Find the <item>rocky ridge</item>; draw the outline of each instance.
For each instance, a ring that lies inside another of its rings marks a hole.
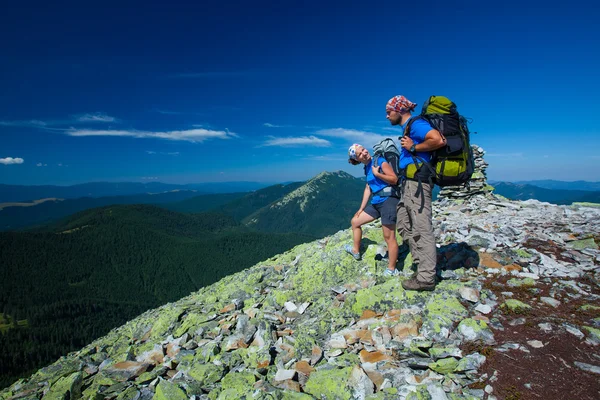
[[[299,205],[300,209],[303,213],[309,201],[315,198],[315,194],[318,193],[320,185],[325,184],[330,177],[335,176],[345,179],[354,179],[351,175],[343,171],[337,171],[335,172],[323,172],[311,179],[304,185],[288,194],[281,200],[272,204],[269,208],[280,208],[291,202],[296,201]]]
[[[549,342],[537,338],[549,332],[562,339],[575,338],[585,349],[585,358],[564,361],[572,374],[595,378],[586,388],[593,398],[600,394],[597,379],[600,368],[600,307],[595,305],[600,297],[600,252],[597,245],[600,220],[600,209],[583,206],[556,206],[535,201],[515,202],[489,194],[480,194],[463,201],[438,200],[435,204],[435,229],[439,243],[438,260],[440,283],[432,293],[405,292],[400,281],[413,273],[410,254],[403,257],[403,277],[385,280],[382,275],[387,264],[380,226],[376,223],[364,227],[364,258],[358,262],[344,252],[343,245],[352,241],[349,229],[293,249],[226,278],[187,297],[145,313],[94,342],[0,392],[0,399],[266,399],[468,399],[519,398],[512,390],[541,390],[528,381],[520,382],[525,386],[498,387],[504,377],[512,373],[507,369],[486,370],[502,355],[518,360],[550,346]],[[581,311],[575,319],[553,317],[552,309],[574,304]],[[504,338],[518,326],[530,328],[531,337]]]

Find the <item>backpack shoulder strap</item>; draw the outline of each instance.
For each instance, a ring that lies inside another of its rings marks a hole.
[[[410,137],[410,130],[414,121],[415,121],[422,118],[422,116],[420,115],[415,115],[417,116],[412,116],[409,120],[406,125],[402,136],[406,136]]]

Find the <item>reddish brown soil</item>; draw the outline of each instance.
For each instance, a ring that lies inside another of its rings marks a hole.
[[[582,339],[566,331],[562,325],[567,322],[581,329],[581,325],[592,326],[591,319],[600,316],[598,311],[582,311],[578,308],[584,304],[600,305],[592,300],[574,299],[566,295],[577,293],[572,289],[561,290],[560,306],[555,308],[538,301],[541,296],[551,297],[549,292],[555,280],[551,282],[538,282],[534,288],[513,288],[506,285],[507,278],[494,278],[485,282],[485,287],[497,294],[500,305],[506,298],[501,292],[513,292],[512,298],[531,305],[533,309],[522,314],[515,314],[499,308],[493,315],[501,321],[504,331],[492,328],[497,344],[489,347],[479,346],[478,350],[489,357],[480,372],[492,377],[497,370],[497,381],[493,382],[488,381],[473,386],[482,389],[487,383],[494,388],[493,395],[500,399],[512,400],[525,399],[564,400],[568,399],[595,400],[600,399],[600,375],[584,371],[575,366],[574,361],[600,366],[600,347],[588,344]],[[494,350],[505,343],[517,343],[526,347],[531,353],[527,353],[519,349],[502,352]],[[594,282],[582,281],[590,286],[589,292],[600,296],[600,290]],[[539,328],[538,323],[551,323],[553,330],[547,333]],[[541,348],[534,348],[526,343],[530,340],[539,340],[545,345]],[[526,318],[524,324],[512,326],[508,323],[520,317]]]

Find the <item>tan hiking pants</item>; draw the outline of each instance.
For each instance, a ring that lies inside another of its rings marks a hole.
[[[427,183],[421,183],[421,188],[419,188],[419,182],[405,179],[403,182],[402,196],[397,208],[397,229],[402,238],[409,246],[413,260],[418,266],[417,279],[422,282],[430,283],[435,281],[436,269],[436,247],[432,223],[432,207],[431,202],[432,186]]]

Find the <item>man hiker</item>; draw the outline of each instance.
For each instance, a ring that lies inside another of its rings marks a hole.
[[[417,273],[413,278],[403,281],[402,285],[405,290],[434,290],[436,282],[436,247],[432,223],[432,206],[431,201],[433,176],[431,166],[424,164],[430,161],[432,152],[442,147],[446,144],[445,138],[425,120],[417,117],[413,118],[411,114],[418,105],[399,95],[392,98],[386,103],[386,113],[391,125],[399,125],[403,131],[401,139],[400,161],[402,196],[397,208],[397,229],[404,242],[408,244],[414,262],[417,266]]]

